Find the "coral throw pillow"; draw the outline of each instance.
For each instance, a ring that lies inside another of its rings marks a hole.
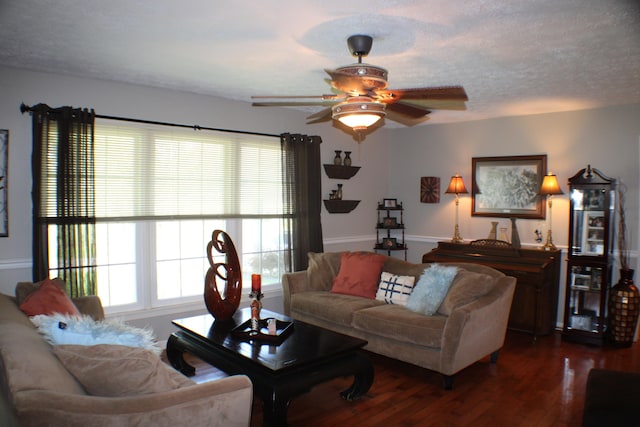
[[[385,255],[363,252],[346,252],[342,254],[340,269],[338,274],[334,280],[331,292],[364,297],[366,298],[375,299],[381,274],[386,257]]]
[[[29,316],[42,315],[40,314],[49,315],[56,313],[75,315],[79,315],[80,312],[63,290],[51,280],[47,279],[41,283],[38,289],[29,294],[20,306],[20,309]]]

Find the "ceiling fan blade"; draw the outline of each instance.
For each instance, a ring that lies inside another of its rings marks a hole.
[[[390,103],[386,105],[386,111],[392,111],[399,114],[409,117],[413,119],[421,118],[431,113],[431,110],[420,106],[412,105],[400,102]]]
[[[385,120],[391,120],[399,123],[408,127],[416,125],[424,122],[428,120],[430,116],[426,115],[419,118],[413,118],[404,114],[395,111],[389,108],[386,113]]]
[[[375,79],[371,79],[364,76],[355,75],[332,70],[325,69],[325,71],[331,78],[331,84],[334,88],[347,93],[352,96],[359,95],[370,95],[375,88],[379,87],[379,82]]]
[[[448,86],[444,87],[417,88],[403,89],[393,89],[376,91],[376,95],[380,101],[385,103],[396,102],[400,100],[440,100],[452,100],[467,101],[468,99],[466,92],[462,86]]]
[[[328,121],[332,119],[332,110],[331,106],[321,110],[311,115],[306,118],[307,122],[307,124],[311,124],[316,123]]]
[[[439,100],[441,99],[431,100],[407,99],[403,99],[401,103],[419,107],[431,110],[446,110],[463,111],[468,110],[466,106],[465,101],[459,100]],[[389,105],[394,105],[392,104],[386,104]]]
[[[328,101],[317,100],[319,101],[279,101],[257,102],[253,102],[251,106],[260,107],[267,107],[272,106],[279,107],[294,106],[292,107],[315,106],[323,106],[327,105]],[[333,103],[332,101],[328,103]]]
[[[311,99],[332,100],[343,99],[347,95],[343,94],[326,94],[322,95],[281,95],[283,96],[276,95],[272,96],[268,95],[264,96],[251,96],[251,99]]]

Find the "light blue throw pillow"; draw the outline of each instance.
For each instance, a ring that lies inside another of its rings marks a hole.
[[[457,273],[457,267],[453,266],[445,266],[437,264],[433,264],[424,270],[413,290],[408,300],[406,307],[412,311],[428,315],[433,315],[438,309],[445,297]]]

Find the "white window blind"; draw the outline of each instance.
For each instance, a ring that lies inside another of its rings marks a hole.
[[[282,185],[280,138],[274,137],[178,128],[172,129],[147,124],[119,126],[108,120],[97,120],[95,134],[95,169],[96,217],[98,221],[156,219],[282,217]]]

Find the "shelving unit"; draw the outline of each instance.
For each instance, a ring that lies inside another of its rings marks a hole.
[[[347,180],[356,175],[361,167],[357,166],[350,166],[327,164],[323,164],[325,172],[329,178],[334,179],[342,179]]]
[[[402,203],[397,204],[395,201],[393,206],[385,206],[384,202],[378,205],[377,210],[376,241],[374,250],[387,252],[387,255],[391,256],[392,252],[399,251],[404,251],[404,259],[407,260],[407,252],[408,248],[405,242],[405,229],[403,221],[403,208]],[[399,213],[399,217],[394,215]]]
[[[611,280],[611,272],[614,232],[615,205],[614,201],[615,181],[589,166],[569,179],[569,184],[571,195],[568,262],[567,269],[567,286],[565,300],[563,339],[587,344],[602,345],[606,331],[607,301]]]
[[[348,180],[349,179],[356,175],[360,168],[359,166],[349,166],[329,164],[323,164],[324,169],[327,176],[332,179]],[[361,200],[326,199],[324,199],[323,202],[325,207],[329,213],[348,213],[357,207]]]

